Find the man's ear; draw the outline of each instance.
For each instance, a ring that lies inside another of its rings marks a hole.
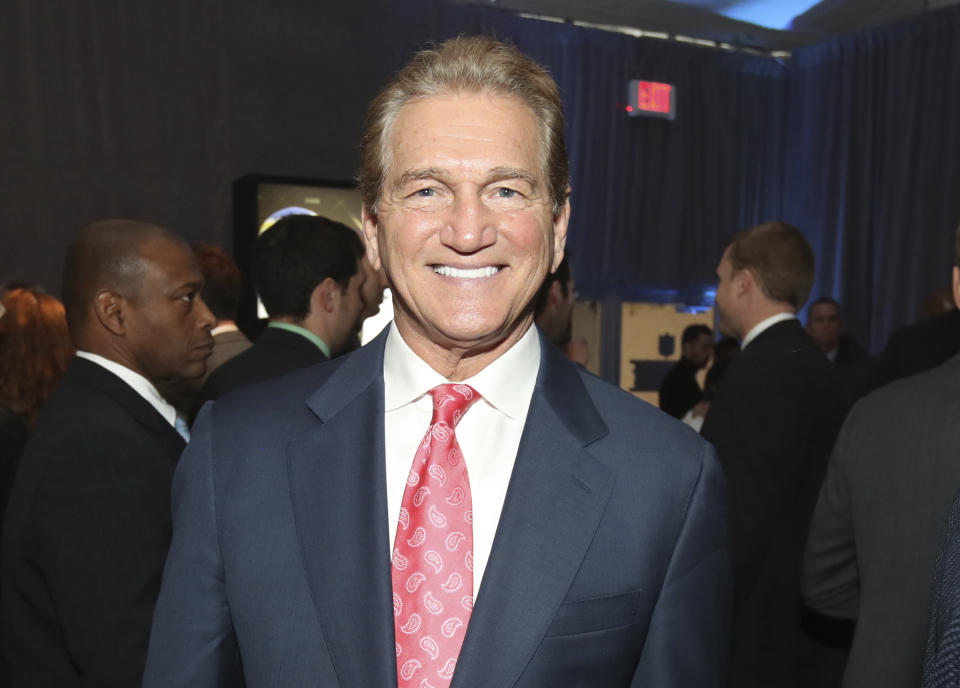
[[[94,300],[94,310],[101,325],[111,333],[117,336],[124,336],[126,331],[126,309],[128,305],[124,298],[114,291],[103,289],[96,293]]]
[[[566,188],[567,197],[559,213],[553,219],[553,236],[554,248],[553,263],[550,270],[552,272],[556,271],[563,259],[566,239],[570,214],[570,187]]]
[[[316,286],[311,294],[310,304],[311,308],[311,313],[315,314],[335,312],[342,296],[342,289],[338,283],[332,278],[328,277]]]
[[[378,229],[378,217],[367,209],[365,203],[361,209],[361,218],[363,229],[363,237],[366,249],[366,255],[369,262],[376,270],[380,270],[382,266],[380,260]]]
[[[734,276],[736,287],[736,293],[742,296],[750,293],[757,287],[757,283],[754,273],[748,268],[744,268],[735,274]]]
[[[952,280],[953,296],[955,304],[960,308],[960,267],[954,266],[952,273]]]

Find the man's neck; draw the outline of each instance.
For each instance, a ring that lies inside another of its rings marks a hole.
[[[774,313],[766,318],[755,323],[742,339],[741,348],[744,349],[761,334],[774,325],[784,320],[795,319],[796,317],[795,312],[791,309],[784,311],[782,310]]]
[[[739,339],[745,339],[750,331],[754,329],[757,325],[774,316],[782,314],[787,314],[794,317],[797,311],[790,305],[778,302],[764,301],[750,309],[744,320]]]
[[[475,342],[465,346],[457,346],[457,342],[450,342],[444,346],[407,328],[401,318],[395,318],[394,323],[401,336],[414,353],[448,381],[455,382],[469,379],[477,374],[516,344],[533,324],[532,316],[523,327],[522,323],[498,341],[484,342]]]
[[[290,318],[271,318],[270,322],[268,326],[295,332],[315,344],[324,354],[328,358],[332,358],[332,353],[328,341],[317,332],[317,328],[313,327],[308,327],[305,320],[294,320]]]
[[[215,327],[211,329],[211,334],[215,336],[220,333],[240,331],[234,320],[228,319],[223,319],[218,321]]]

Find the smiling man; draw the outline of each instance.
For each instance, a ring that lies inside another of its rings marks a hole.
[[[562,110],[557,86],[541,67],[512,47],[486,38],[460,38],[416,55],[373,101],[365,123],[360,175],[367,254],[374,268],[383,267],[394,297],[395,323],[375,341],[341,360],[224,399],[201,412],[175,482],[175,533],[155,622],[145,686],[283,685],[445,687],[718,686],[725,675],[730,594],[723,480],[711,447],[679,424],[565,360],[533,326],[535,296],[544,278],[562,259],[570,208]]]
[[[216,320],[199,296],[204,280],[189,246],[165,229],[141,222],[114,219],[86,226],[68,250],[64,268],[63,293],[70,333],[78,352],[33,430],[13,485],[3,538],[3,643],[12,687],[74,686],[140,686],[153,610],[171,534],[170,489],[175,465],[185,441],[175,428],[176,412],[157,389],[164,382],[202,377],[214,343],[210,330]]]

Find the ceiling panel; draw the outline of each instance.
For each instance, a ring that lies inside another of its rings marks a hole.
[[[960,0],[823,0],[810,8],[811,0],[593,0],[589,2],[582,0],[453,0],[473,4],[492,5],[519,12],[549,16],[571,21],[579,21],[690,36],[769,50],[790,49],[854,32],[860,29],[900,20],[949,5],[958,4]],[[788,5],[799,13],[786,30],[773,29],[724,15],[734,15],[759,21],[784,5]]]

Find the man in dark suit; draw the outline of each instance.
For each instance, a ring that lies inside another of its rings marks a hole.
[[[252,347],[225,363],[211,374],[200,392],[197,407],[240,387],[282,375],[324,361],[339,354],[351,341],[359,326],[364,303],[361,293],[365,278],[361,263],[364,251],[358,234],[342,224],[323,217],[306,215],[292,215],[282,218],[258,237],[253,247],[253,277],[255,287],[271,320]]]
[[[723,482],[712,449],[699,436],[623,391],[604,383],[563,358],[533,326],[533,300],[541,280],[562,258],[570,205],[561,100],[556,86],[542,68],[514,48],[488,38],[459,38],[420,54],[373,101],[366,121],[360,174],[367,253],[375,267],[383,266],[395,299],[395,323],[371,344],[329,364],[250,388],[204,407],[175,479],[175,533],[155,622],[144,686],[169,688],[231,685],[242,678],[248,688],[277,685],[478,687],[633,686],[722,686],[726,665],[730,584]]]
[[[806,331],[817,346],[837,368],[841,380],[846,387],[851,399],[856,399],[871,391],[876,375],[876,361],[864,351],[854,339],[844,332],[843,320],[840,305],[835,299],[823,296],[809,304]]]
[[[571,340],[572,332],[573,309],[575,300],[575,288],[569,261],[569,252],[565,252],[563,259],[555,272],[548,274],[538,292],[535,302],[535,322],[550,342],[565,353]]]
[[[170,490],[175,464],[185,442],[175,429],[176,413],[156,390],[160,381],[202,376],[213,345],[210,330],[215,320],[200,297],[203,281],[190,247],[161,227],[138,222],[116,219],[86,226],[68,250],[64,268],[63,293],[68,323],[78,353],[31,434],[15,480],[3,535],[2,582],[3,644],[13,686],[32,688],[90,685],[140,686],[153,609],[171,533]]]
[[[730,488],[732,541],[736,587],[731,686],[796,686],[805,688],[821,685],[819,649],[801,632],[800,575],[803,549],[810,517],[824,473],[829,454],[848,405],[835,370],[807,336],[795,314],[807,299],[814,277],[814,253],[798,229],[778,221],[746,229],[734,236],[718,267],[717,306],[723,333],[743,340],[743,348],[726,369],[702,427],[702,435],[715,445]]]
[[[956,460],[960,437],[960,362],[957,356],[938,368],[888,384],[864,398],[853,408],[840,433],[812,520],[805,558],[803,592],[807,604],[819,613],[833,617],[856,619],[856,628],[843,685],[850,687],[905,688],[920,685],[934,561],[952,499],[960,485],[960,461]],[[955,298],[960,303],[960,228],[952,280]]]
[[[901,378],[909,376],[937,367],[960,352],[960,310],[955,308],[950,311],[922,319],[915,323],[894,330],[890,335],[878,365],[875,386],[881,386]]]
[[[706,366],[713,352],[714,340],[712,329],[702,324],[693,324],[684,329],[681,340],[681,358],[666,374],[659,388],[659,407],[675,418],[681,419],[703,398],[703,392],[696,378],[696,374]]]

